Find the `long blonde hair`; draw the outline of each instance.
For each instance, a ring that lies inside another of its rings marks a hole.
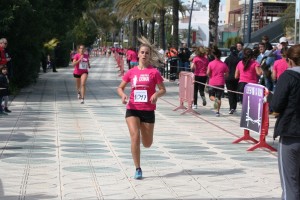
[[[139,47],[139,49],[142,47],[148,47],[150,51],[150,60],[149,58],[150,65],[155,66],[153,67],[157,67],[161,64],[159,63],[163,63],[163,60],[161,55],[155,47],[155,46],[150,43],[143,35],[141,38],[138,38],[139,42],[141,43]]]

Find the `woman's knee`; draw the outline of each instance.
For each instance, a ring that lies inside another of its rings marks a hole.
[[[150,148],[153,142],[153,140],[149,140],[151,141],[148,140],[146,141],[144,141],[142,142],[144,147],[146,148]]]

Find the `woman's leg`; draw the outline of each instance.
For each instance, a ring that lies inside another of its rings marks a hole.
[[[198,83],[199,81],[199,77],[197,76],[195,76],[195,80],[196,82],[194,84],[194,100],[193,104],[196,105],[197,105],[197,102],[198,92],[200,84]]]
[[[133,160],[136,168],[139,168],[140,166],[140,125],[141,127],[140,119],[137,117],[131,116],[126,118],[127,125],[130,133],[131,143],[131,151]]]
[[[80,81],[81,89],[81,98],[84,99],[86,90],[86,83],[88,75],[89,74],[86,73],[82,74],[80,79],[81,83]]]
[[[199,84],[199,92],[203,102],[203,106],[207,105],[206,104],[205,91],[204,93],[205,87],[204,83],[205,85],[207,81],[207,77],[205,76],[201,76],[199,80],[199,82],[203,83],[204,84]]]
[[[81,92],[80,91],[81,87],[80,89],[81,82],[80,78],[75,78],[75,79],[76,88],[77,92]]]
[[[155,123],[148,123],[142,122],[140,128],[141,126],[141,130],[142,142],[144,147],[148,148],[152,145],[153,141],[154,124]]]

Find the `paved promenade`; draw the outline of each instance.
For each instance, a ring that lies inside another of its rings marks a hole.
[[[121,79],[117,70],[114,58],[92,58],[92,65],[87,84],[87,95],[83,106],[78,100],[72,73],[72,67],[58,69],[58,73],[41,73],[37,83],[25,88],[12,100],[10,108],[13,112],[7,116],[0,116],[0,200],[84,200],[167,199],[191,199],[195,200],[214,199],[253,199],[262,200],[273,199],[280,200],[281,190],[277,164],[277,153],[273,153],[268,150],[258,149],[252,152],[245,151],[254,144],[250,142],[242,142],[238,144],[231,143],[244,134],[239,127],[241,108],[239,104],[238,112],[233,115],[228,114],[228,100],[223,98],[220,118],[215,116],[211,102],[205,107],[199,106],[197,110],[201,115],[186,114],[180,115],[183,110],[173,111],[179,104],[178,95],[178,85],[174,82],[165,82],[167,91],[166,95],[159,99],[156,114],[156,120],[153,147],[147,149],[142,147],[141,165],[144,178],[138,181],[133,178],[135,168],[131,157],[129,133],[124,119],[125,107],[116,93],[116,89]],[[269,134],[267,142],[277,149],[277,141],[273,142],[272,137],[275,119],[271,116]],[[252,137],[259,139],[258,135],[253,133]]]

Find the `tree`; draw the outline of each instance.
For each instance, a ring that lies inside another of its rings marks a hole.
[[[178,38],[179,33],[179,29],[178,25],[179,21],[179,7],[180,3],[179,0],[173,0],[173,16],[172,14],[173,18],[172,17],[173,21],[173,35],[172,46],[176,48],[177,50],[179,45],[178,43],[179,41],[179,36]]]
[[[218,28],[219,10],[220,0],[210,0],[209,3],[209,46],[217,46],[218,40]]]

